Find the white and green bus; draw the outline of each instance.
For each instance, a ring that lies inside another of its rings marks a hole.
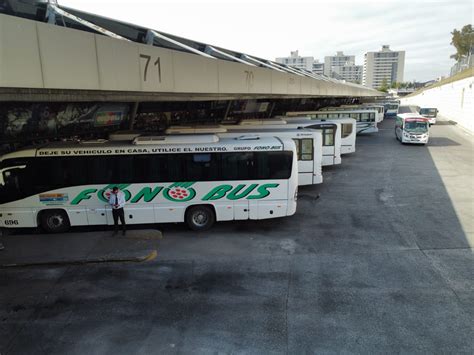
[[[366,133],[374,133],[378,132],[377,123],[377,111],[368,109],[366,110],[354,110],[346,111],[342,110],[326,111],[314,111],[292,112],[287,112],[286,116],[304,116],[309,117],[316,120],[327,119],[331,120],[341,118],[352,118],[356,120],[357,124],[357,134]]]
[[[112,225],[114,220],[107,199],[113,186],[118,186],[124,193],[126,198],[125,215],[127,224],[186,222],[192,230],[207,230],[217,221],[261,219],[289,216],[295,214],[298,182],[298,172],[295,143],[292,139],[270,137],[252,140],[220,139],[214,135],[199,135],[193,136],[137,137],[128,142],[118,141],[68,142],[56,143],[6,154],[0,158],[0,228],[41,227],[48,232],[64,232],[71,226],[98,225]]]

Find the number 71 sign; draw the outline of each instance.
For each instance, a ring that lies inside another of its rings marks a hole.
[[[149,65],[152,59],[151,55],[140,54],[140,58],[146,60],[143,72],[143,79],[146,83],[149,67]],[[156,57],[158,58],[153,62],[153,66],[156,67],[158,79],[158,82],[161,83],[161,66],[160,57]]]

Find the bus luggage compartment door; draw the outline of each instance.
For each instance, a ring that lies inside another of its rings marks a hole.
[[[104,206],[88,207],[87,210],[87,214],[88,224],[91,225],[103,225],[107,224],[108,220],[108,216],[110,213],[110,217],[111,219],[111,214],[110,207],[103,205]]]
[[[125,206],[124,211],[125,219],[127,224],[144,224],[156,221],[155,220],[155,215],[154,206],[151,204],[130,204]],[[113,219],[112,222],[113,224]]]
[[[235,201],[234,202],[234,219],[237,220],[244,220],[249,219],[249,200],[237,200]]]
[[[263,200],[258,202],[258,219],[264,219],[269,218],[282,217],[287,215],[287,206],[288,204],[286,200],[271,200],[267,201]]]

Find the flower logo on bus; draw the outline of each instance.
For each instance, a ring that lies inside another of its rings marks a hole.
[[[193,199],[196,195],[196,190],[190,187],[195,183],[193,182],[188,182],[184,183],[175,183],[171,185],[167,188],[163,189],[163,196],[170,201],[177,202],[185,202]]]

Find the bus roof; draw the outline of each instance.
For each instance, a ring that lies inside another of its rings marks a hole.
[[[239,135],[243,135],[248,136],[248,135],[257,136],[275,136],[279,138],[284,137],[296,137],[307,136],[322,135],[322,132],[318,130],[314,130],[303,128],[294,128],[296,127],[286,128],[277,126],[274,128],[265,128],[256,130],[250,127],[234,130],[230,132],[220,133],[217,135],[221,138],[231,137],[235,137]]]
[[[301,123],[332,123],[339,124],[342,122],[356,124],[357,121],[353,118],[349,117],[335,117],[314,119],[311,119],[311,117],[305,116],[293,116],[286,119],[288,124]]]
[[[52,143],[38,147],[21,150],[1,156],[0,161],[17,158],[30,157],[48,157],[81,156],[116,155],[149,154],[190,153],[200,153],[246,151],[273,151],[292,150],[294,147],[294,143],[290,138],[260,137],[253,139],[247,139],[243,140],[228,138],[217,138],[217,142],[199,143],[181,143],[176,142],[172,144],[134,144],[131,142],[115,141],[111,142],[109,141],[83,144],[83,142],[62,142]]]
[[[242,126],[236,125],[228,127],[228,132],[244,130],[249,129],[247,130],[252,130],[256,132],[263,130],[270,129],[296,129],[309,127],[307,128],[312,129],[336,128],[340,126],[341,122],[330,121],[312,120],[306,120],[301,122],[295,121],[297,122],[289,122],[283,126],[281,125],[264,125],[246,126]]]
[[[429,119],[417,113],[403,113],[396,115],[402,119],[402,120],[407,121],[424,121],[428,122],[429,120]]]
[[[289,112],[286,113],[287,116],[301,116],[311,114],[317,114],[322,113],[320,114],[335,113],[364,113],[371,112],[378,113],[377,110],[365,109],[356,109],[354,110],[337,110],[309,111]]]
[[[283,120],[278,118],[279,119],[245,119],[241,121],[240,121],[238,125],[266,125],[271,124],[275,125],[279,124],[283,125],[287,123]]]
[[[226,128],[221,125],[204,125],[200,126],[194,125],[196,126],[171,126],[166,129],[165,134],[196,134],[205,133],[209,134],[226,132]]]

